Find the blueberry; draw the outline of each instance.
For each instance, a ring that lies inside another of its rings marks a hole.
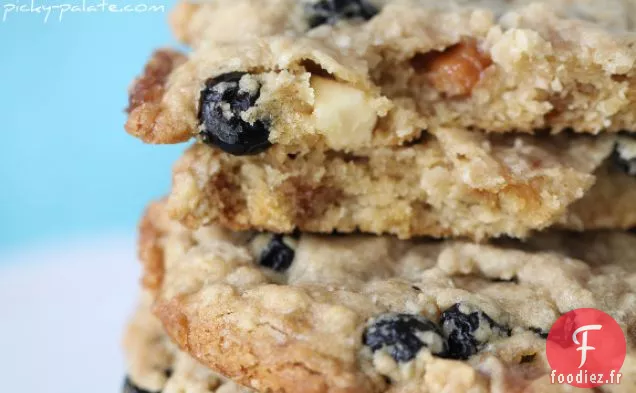
[[[254,243],[257,248],[258,261],[259,265],[269,268],[278,272],[285,272],[291,265],[295,256],[295,245],[297,236],[290,236],[265,234],[261,234],[255,238]]]
[[[133,383],[129,377],[127,377],[124,382],[124,387],[123,385],[122,393],[161,393],[159,392],[150,392],[152,391],[145,390],[133,384]]]
[[[325,24],[333,25],[341,20],[354,19],[358,19],[369,20],[378,13],[378,9],[365,0],[320,0],[306,5],[305,13],[306,13],[309,25],[312,28]]]
[[[510,329],[498,324],[489,316],[475,306],[467,303],[457,303],[442,313],[440,320],[443,333],[447,340],[448,344],[448,351],[445,357],[456,359],[467,359],[478,352],[485,344],[493,338],[499,337],[510,336]]]
[[[243,155],[256,154],[265,150],[271,145],[268,139],[269,135],[269,126],[267,121],[257,120],[251,124],[242,119],[241,115],[250,108],[254,106],[260,95],[260,84],[251,78],[244,79],[243,84],[239,83],[246,73],[241,72],[230,72],[207,80],[201,92],[199,106],[200,137],[204,143],[216,146],[228,153],[235,155]]]
[[[368,325],[363,335],[363,343],[370,348],[373,352],[385,348],[392,358],[398,362],[407,362],[416,357],[418,353],[423,347],[427,348],[435,355],[440,355],[446,352],[446,344],[441,332],[435,324],[422,316],[409,314],[386,313],[379,316]]]
[[[548,335],[548,333],[543,330],[543,329],[535,327],[530,327],[529,330],[531,331],[541,338],[546,339],[547,339]]]
[[[622,171],[630,176],[636,176],[636,156],[632,156],[627,152],[627,148],[623,148],[623,145],[619,142],[616,146],[612,155],[612,158],[616,166]]]

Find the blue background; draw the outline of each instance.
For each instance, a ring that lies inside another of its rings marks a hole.
[[[61,22],[54,17],[44,24],[43,15],[28,13],[10,14],[0,25],[0,251],[19,247],[24,248],[36,243],[119,230],[132,233],[147,201],[167,193],[170,183],[170,167],[184,146],[148,146],[127,135],[123,129],[128,85],[141,70],[152,50],[160,46],[175,45],[167,24],[167,16],[173,2],[150,0],[145,3],[165,5],[166,13],[67,13]],[[51,4],[71,3],[82,4],[78,1],[60,0]],[[3,7],[14,0],[0,0]],[[110,1],[119,5],[127,3]]]

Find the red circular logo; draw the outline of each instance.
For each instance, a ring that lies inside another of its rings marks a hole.
[[[617,322],[610,316],[602,311],[590,308],[581,308],[565,313],[555,322],[548,335],[546,346],[547,358],[552,370],[551,378],[553,383],[567,384],[582,388],[591,388],[606,384],[615,384],[620,383],[620,371],[626,355],[626,342],[624,334]]]

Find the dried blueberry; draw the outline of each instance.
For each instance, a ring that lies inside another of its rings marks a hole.
[[[549,334],[542,329],[535,327],[530,327],[529,330],[531,331],[541,338],[546,339],[547,339],[548,335]]]
[[[321,0],[307,4],[305,11],[308,21],[309,26],[312,28],[325,24],[334,24],[341,20],[359,19],[368,20],[378,13],[378,9],[366,0]]]
[[[439,328],[431,321],[419,315],[388,313],[380,316],[372,321],[367,327],[363,335],[363,343],[374,352],[384,348],[391,356],[395,360],[399,362],[407,362],[416,357],[419,351],[424,347],[429,349],[432,354],[439,355],[446,352],[446,343]]]
[[[616,166],[622,171],[627,174],[631,176],[636,176],[636,143],[632,140],[628,143],[617,143],[617,144],[612,155],[612,158]],[[630,144],[634,146],[633,151],[630,152],[629,146]]]
[[[272,269],[278,272],[284,272],[290,267],[294,259],[296,242],[297,236],[290,236],[266,234],[260,234],[253,240],[253,244],[258,260],[259,265]]]
[[[463,360],[467,359],[476,353],[488,342],[493,338],[498,337],[510,336],[510,329],[496,323],[492,318],[475,306],[467,303],[457,303],[442,313],[440,320],[443,333],[447,340],[448,344],[448,350],[446,357]]]
[[[200,94],[199,110],[200,134],[201,139],[204,143],[217,146],[226,152],[235,155],[243,155],[256,154],[265,150],[271,145],[268,139],[269,135],[269,126],[267,121],[259,120],[249,123],[242,118],[243,113],[254,106],[260,95],[260,84],[244,72],[230,72],[207,80]]]
[[[145,390],[135,385],[134,384],[129,377],[127,377],[124,382],[124,387],[123,385],[122,393],[160,393],[158,392],[150,392],[152,391]]]

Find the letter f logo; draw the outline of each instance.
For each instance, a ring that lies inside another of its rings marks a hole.
[[[587,345],[588,339],[588,331],[593,330],[601,330],[602,325],[586,325],[580,327],[574,331],[572,335],[572,339],[575,344],[580,345],[576,350],[581,352],[581,362],[578,368],[581,368],[586,362],[586,355],[588,350],[594,350],[597,348]],[[582,333],[582,343],[577,338],[578,333]]]

